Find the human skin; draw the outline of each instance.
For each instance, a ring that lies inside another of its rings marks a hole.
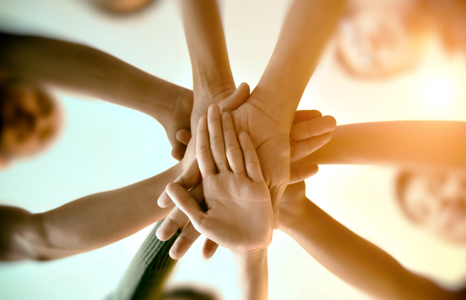
[[[219,245],[231,249],[235,260],[243,299],[267,299],[268,282],[267,267],[267,248],[271,242],[273,229],[273,213],[268,188],[263,177],[258,158],[251,140],[245,132],[241,132],[238,137],[235,131],[231,114],[225,112],[221,114],[218,105],[212,105],[209,109],[208,117],[201,117],[198,127],[196,151],[200,170],[203,178],[202,183],[206,206],[206,212],[200,205],[182,186],[176,183],[170,183],[167,187],[167,192],[179,208],[188,215],[197,230]]]
[[[343,12],[343,1],[303,1],[297,0],[293,5],[288,15],[271,59],[258,85],[246,102],[233,112],[233,118],[236,130],[248,132],[256,148],[266,181],[270,189],[274,206],[290,178],[290,129],[298,103],[311,76],[317,65],[321,51],[340,16]],[[183,1],[182,4],[186,35],[193,69],[194,92],[195,96],[192,120],[192,127],[196,116],[205,114],[205,108],[212,103],[208,95],[231,94],[234,87],[225,41],[217,6],[215,1]],[[170,253],[173,258],[180,258],[199,235],[189,223]],[[175,208],[158,232],[159,238],[168,239],[187,219]],[[198,177],[188,174],[192,182],[185,177],[180,178],[176,181],[188,189],[199,183]],[[299,169],[299,175],[303,179],[315,174],[317,166],[309,165]],[[204,248],[204,255],[211,256],[217,247],[208,241]],[[311,145],[314,141],[295,145],[294,149],[316,150]],[[171,201],[164,192],[158,200],[160,206],[170,205]],[[277,223],[279,210],[275,210]]]
[[[458,291],[450,291],[440,287],[429,280],[407,270],[392,257],[381,249],[357,235],[339,223],[323,211],[305,196],[305,186],[304,181],[296,184],[288,186],[280,203],[281,216],[280,223],[280,229],[294,239],[307,252],[322,265],[335,275],[347,283],[377,299],[463,299],[466,295],[466,290]]]
[[[93,250],[107,245],[122,239],[164,218],[173,207],[161,208],[153,201],[164,190],[166,185],[177,177],[183,168],[180,162],[173,167],[162,173],[150,178],[123,188],[91,195],[75,200],[52,210],[46,212],[33,214],[21,208],[6,206],[0,206],[0,260],[22,260],[26,259],[41,260],[52,260]]]
[[[124,62],[108,54],[88,46],[51,39],[31,36],[22,36],[4,33],[0,33],[0,42],[2,46],[0,53],[0,66],[12,77],[19,77],[41,85],[52,86],[68,90],[140,111],[151,116],[161,123],[173,148],[172,153],[173,157],[179,160],[183,157],[186,147],[176,139],[176,133],[182,129],[189,130],[193,99],[192,91],[158,78]]]
[[[464,137],[466,133],[466,123],[449,121],[393,121],[389,122],[358,123],[338,126],[332,133],[332,140],[323,147],[291,165],[322,164],[350,164],[385,165],[396,166],[420,171],[427,170],[440,170],[454,172],[463,172],[466,168],[466,141]]]
[[[315,110],[308,111],[297,111],[295,115],[294,122],[290,132],[290,159],[292,162],[303,157],[319,148],[330,140],[331,132],[336,126],[332,117],[322,116],[320,112]],[[194,242],[200,235],[190,223],[186,224],[189,220],[184,213],[175,207],[169,214],[162,225],[158,228],[157,235],[160,240],[168,240],[178,229],[183,228],[181,233],[170,250],[170,256],[175,259],[180,259],[189,249]],[[290,183],[298,182],[307,178],[315,174],[318,170],[317,165],[312,164],[301,166],[297,166],[290,169]],[[192,164],[176,181],[186,188],[196,183],[201,181],[200,173],[196,164]],[[216,252],[217,245],[209,240],[206,240],[203,250],[204,257],[209,258]]]
[[[93,250],[118,241],[164,218],[173,209],[173,205],[165,208],[158,207],[156,200],[168,184],[181,176],[185,164],[184,160],[162,173],[137,183],[118,189],[99,193],[86,196],[49,211],[33,214],[21,208],[9,206],[0,206],[0,260],[51,260],[69,256]],[[295,138],[304,140],[295,140],[296,145],[306,144],[313,139],[303,125],[309,123],[318,125],[311,118],[321,114],[315,111],[304,111],[297,113],[298,126],[292,128]],[[188,193],[200,203],[204,200],[202,185],[198,185]],[[298,147],[296,154],[302,156],[308,155],[307,148]],[[189,139],[179,141],[187,145]],[[197,161],[190,160],[190,164],[197,165]],[[316,167],[310,166],[316,171]]]
[[[284,24],[275,49],[270,61],[260,81],[245,103],[235,110],[232,114],[236,130],[248,132],[256,148],[264,175],[270,190],[277,223],[278,219],[278,202],[290,178],[289,167],[290,157],[289,134],[295,112],[305,88],[319,60],[321,51],[334,28],[343,11],[343,1],[311,1],[297,0],[292,5]],[[218,66],[214,64],[203,64],[193,63],[193,76],[196,83],[196,77],[205,78],[197,82],[207,82],[210,87],[209,78],[215,78],[208,75],[209,66]],[[190,51],[191,61],[194,62],[207,56],[191,49],[189,36],[187,31],[188,47]],[[229,86],[230,71],[223,75],[226,84],[215,84],[216,87]],[[171,202],[166,198],[159,200],[159,205],[167,205]],[[197,34],[203,37],[202,33],[194,32],[191,40],[197,38]],[[230,67],[225,65],[224,69],[228,71]],[[223,33],[221,39],[224,43]],[[196,26],[185,26],[191,28]],[[210,27],[222,28],[217,26]]]

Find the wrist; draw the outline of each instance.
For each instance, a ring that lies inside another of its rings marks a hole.
[[[231,250],[234,259],[240,259],[244,261],[250,262],[261,261],[266,257],[267,257],[268,248],[260,248],[262,249],[258,249],[247,251],[243,251]]]
[[[285,210],[280,210],[280,218],[281,222],[283,218],[283,223],[281,223],[280,229],[283,232],[289,235],[295,232],[301,228],[308,218],[312,216],[312,207],[313,203],[309,199],[305,198],[302,205],[298,207],[289,209],[289,210],[283,209]]]
[[[253,251],[241,252],[232,251],[239,285],[242,295],[242,299],[252,299],[256,300],[261,299],[267,299],[268,291],[268,273],[267,248],[265,249],[258,249]]]
[[[246,103],[248,103],[258,108],[277,122],[277,124],[285,128],[286,132],[289,134],[296,110],[299,103],[299,99],[296,101],[292,101],[292,97],[286,97],[286,95],[282,96],[280,91],[274,91],[263,86],[259,84],[252,92]]]

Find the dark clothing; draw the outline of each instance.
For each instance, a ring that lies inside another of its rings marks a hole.
[[[159,299],[163,290],[164,283],[174,266],[176,261],[170,258],[169,251],[174,242],[179,235],[178,231],[169,241],[164,242],[159,240],[155,234],[157,229],[163,221],[158,222],[139,249],[129,266],[118,286],[117,291],[112,298],[114,300],[134,300]]]

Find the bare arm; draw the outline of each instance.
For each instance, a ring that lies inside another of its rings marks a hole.
[[[124,238],[165,217],[173,207],[161,208],[157,205],[156,200],[167,184],[175,179],[181,171],[181,163],[153,177],[120,189],[104,192],[83,197],[52,210],[43,213],[33,214],[21,209],[13,207],[0,206],[0,260],[18,260],[25,259],[46,260],[55,259],[93,250],[115,242]]]
[[[250,253],[244,253],[232,252],[233,260],[235,264],[237,280],[240,287],[242,295],[241,299],[248,300],[263,300],[268,299],[268,270],[267,249],[262,250]]]
[[[272,56],[257,86],[251,95],[252,101],[259,101],[259,105],[273,110],[272,114],[284,121],[291,127],[293,117],[303,93],[318,64],[321,53],[344,11],[344,0],[295,0],[287,16]]]
[[[280,204],[282,226],[282,230],[299,243],[310,255],[331,272],[344,281],[378,299],[464,299],[465,293],[445,290],[432,282],[403,268],[395,259],[381,249],[355,234],[328,215],[304,196],[304,182],[295,185],[289,186]]]
[[[99,50],[83,45],[46,38],[30,36],[23,36],[0,33],[0,68],[4,68],[12,76],[17,76],[31,81],[66,89],[140,111],[150,115],[163,125],[173,147],[177,146],[184,148],[175,138],[176,132],[181,129],[189,129],[190,125],[189,120],[192,108],[192,92],[186,89],[151,75],[121,60]]]
[[[207,108],[212,104],[218,104],[223,100],[234,94],[239,97],[231,97],[234,99],[239,99],[241,103],[246,99],[249,94],[249,87],[244,83],[236,94],[236,87],[231,70],[222,23],[218,6],[216,0],[195,0],[193,1],[180,1],[181,5],[185,34],[192,66],[193,78],[193,88],[194,100],[193,113],[191,119],[192,132],[195,136],[198,121],[200,117],[207,114]],[[239,102],[233,102],[237,104],[223,106],[223,110],[229,110],[238,106]]]
[[[320,164],[383,164],[407,167],[424,167],[462,169],[466,169],[466,138],[466,122],[438,121],[394,121],[390,122],[362,123],[339,126],[332,132],[332,140],[321,148],[295,164],[315,163]]]

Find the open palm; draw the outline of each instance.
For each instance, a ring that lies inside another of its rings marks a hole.
[[[186,213],[197,230],[213,241],[224,247],[239,251],[246,251],[265,248],[270,244],[272,233],[273,215],[268,188],[262,176],[258,158],[251,140],[245,132],[239,133],[239,144],[230,113],[220,115],[219,106],[213,106],[209,109],[208,122],[206,117],[202,117],[199,122],[198,129],[197,153],[199,166],[203,179],[203,187],[207,212],[202,211],[199,205],[182,186],[175,183],[169,185],[166,190],[178,207]]]

